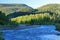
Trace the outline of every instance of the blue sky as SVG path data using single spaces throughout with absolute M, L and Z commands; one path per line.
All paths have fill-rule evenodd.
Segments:
M 0 0 L 0 3 L 7 3 L 11 4 L 9 3 L 13 4 L 11 3 L 18 4 L 26 4 L 34 8 L 37 8 L 44 5 L 49 4 L 57 4 L 55 3 L 60 4 L 60 0 Z

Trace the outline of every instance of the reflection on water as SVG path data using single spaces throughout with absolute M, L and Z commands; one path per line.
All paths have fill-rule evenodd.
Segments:
M 3 31 L 3 36 L 6 40 L 60 40 L 60 36 L 56 34 L 60 34 L 60 32 L 57 31 L 55 30 L 56 29 L 54 25 L 33 25 L 33 27 L 35 27 L 35 28 L 28 28 L 28 29 L 23 29 L 23 30 L 0 30 Z M 21 26 L 20 26 L 21 27 Z M 32 26 L 31 27 L 32 27 Z M 36 27 L 35 26 L 36 26 Z

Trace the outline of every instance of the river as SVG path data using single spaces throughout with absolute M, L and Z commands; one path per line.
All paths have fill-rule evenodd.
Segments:
M 53 25 L 33 25 L 29 26 L 23 25 L 19 25 L 18 29 L 15 30 L 0 30 L 1 31 L 3 32 L 3 35 L 2 35 L 5 39 L 6 40 L 60 40 L 60 35 L 57 34 L 60 34 L 60 32 L 55 29 L 57 28 Z M 19 28 L 23 28 L 23 29 L 19 29 Z M 28 27 L 28 28 L 27 29 L 27 27 Z M 30 29 L 30 27 L 31 27 L 31 28 Z M 24 28 L 25 28 L 26 29 L 24 29 Z

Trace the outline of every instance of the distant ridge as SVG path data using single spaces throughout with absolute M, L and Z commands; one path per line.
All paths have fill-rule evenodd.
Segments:
M 33 8 L 28 6 L 24 4 L 0 4 L 0 11 L 1 11 L 7 15 L 15 12 L 32 12 L 34 9 Z

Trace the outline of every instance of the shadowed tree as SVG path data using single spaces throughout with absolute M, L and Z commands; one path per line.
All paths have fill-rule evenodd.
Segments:
M 6 18 L 5 14 L 0 11 L 0 25 L 2 25 L 6 24 Z

